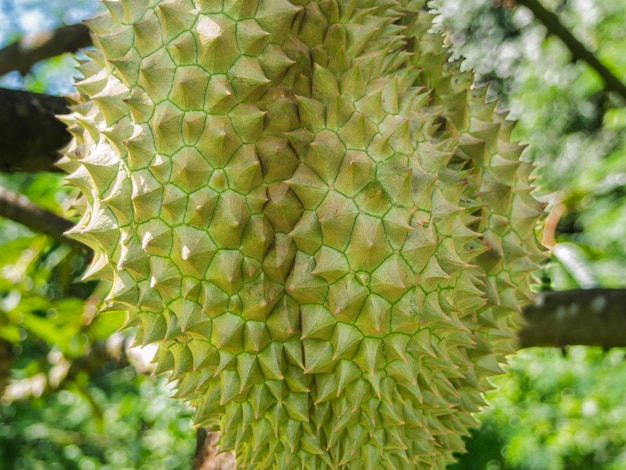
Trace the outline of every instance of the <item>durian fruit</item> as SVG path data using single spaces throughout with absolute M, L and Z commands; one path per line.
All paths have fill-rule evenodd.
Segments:
M 84 77 L 76 85 L 83 101 L 65 119 L 75 137 L 60 165 L 70 173 L 66 180 L 82 192 L 82 218 L 70 234 L 96 251 L 88 276 L 111 281 L 109 308 L 127 310 L 139 344 L 157 343 L 156 365 L 177 383 L 177 395 L 197 408 L 195 423 L 221 433 L 221 450 L 234 450 L 239 468 L 375 469 L 442 468 L 462 446 L 462 437 L 475 422 L 472 416 L 484 404 L 481 393 L 490 388 L 487 377 L 500 373 L 504 355 L 511 352 L 522 305 L 531 301 L 531 275 L 541 255 L 533 230 L 543 207 L 531 197 L 530 165 L 520 161 L 521 146 L 509 140 L 513 124 L 494 112 L 494 103 L 485 103 L 485 89 L 472 88 L 472 76 L 448 60 L 439 35 L 431 33 L 432 19 L 421 0 L 104 0 L 108 13 L 88 22 L 97 48 L 79 68 Z

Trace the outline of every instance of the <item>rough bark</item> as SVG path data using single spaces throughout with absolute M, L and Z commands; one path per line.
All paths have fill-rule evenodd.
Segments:
M 196 433 L 197 441 L 196 454 L 193 463 L 193 470 L 236 470 L 236 462 L 234 454 L 230 452 L 219 453 L 219 448 L 217 444 L 219 437 L 219 433 L 215 432 L 209 432 L 203 428 L 199 428 Z
M 65 125 L 54 117 L 58 114 L 66 114 L 70 112 L 67 101 L 63 98 L 41 94 L 0 88 L 0 171 L 6 172 L 25 171 L 58 171 L 54 165 L 59 158 L 58 150 L 68 143 L 71 137 L 67 131 Z
M 536 304 L 527 306 L 523 311 L 527 324 L 519 333 L 519 349 L 535 346 L 561 347 L 572 345 L 600 346 L 606 349 L 614 347 L 626 347 L 626 289 L 583 289 L 555 292 L 543 292 L 538 294 Z
M 88 46 L 92 43 L 88 28 L 83 24 L 73 24 L 50 31 L 41 32 L 24 36 L 18 41 L 0 50 L 0 75 L 17 70 L 24 76 L 36 62 L 68 52 L 73 52 L 81 48 Z

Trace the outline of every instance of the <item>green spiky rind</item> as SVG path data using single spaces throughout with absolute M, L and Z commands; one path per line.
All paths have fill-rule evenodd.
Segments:
M 520 146 L 509 141 L 510 125 L 485 102 L 483 91 L 470 89 L 471 77 L 447 62 L 439 37 L 427 32 L 432 22 L 418 1 L 235 2 L 175 0 L 149 3 L 128 0 L 105 3 L 110 13 L 89 23 L 99 50 L 80 67 L 85 78 L 76 85 L 84 100 L 66 120 L 74 137 L 63 163 L 70 182 L 84 193 L 83 218 L 71 234 L 97 252 L 88 275 L 111 281 L 110 307 L 130 310 L 129 326 L 138 326 L 137 343 L 160 343 L 156 368 L 178 381 L 178 395 L 197 407 L 196 423 L 222 431 L 222 449 L 235 449 L 240 468 L 442 468 L 463 445 L 461 439 L 483 402 L 480 396 L 510 349 L 521 306 L 530 299 L 530 274 L 540 256 L 531 228 L 542 209 L 530 195 L 530 166 L 519 162 Z

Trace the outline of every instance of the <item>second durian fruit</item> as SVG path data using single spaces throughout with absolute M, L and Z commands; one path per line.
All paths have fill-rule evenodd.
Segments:
M 138 344 L 158 343 L 157 367 L 177 382 L 177 395 L 197 408 L 195 423 L 221 432 L 221 449 L 235 451 L 239 468 L 375 469 L 442 468 L 463 445 L 461 440 L 483 403 L 481 393 L 490 388 L 487 377 L 501 372 L 499 365 L 511 350 L 521 306 L 531 300 L 530 279 L 540 255 L 533 228 L 542 208 L 531 196 L 530 165 L 519 160 L 522 147 L 509 140 L 512 125 L 485 102 L 485 90 L 472 88 L 472 76 L 450 62 L 422 1 L 326 0 L 105 0 L 108 13 L 89 22 L 97 49 L 80 68 L 85 77 L 76 84 L 83 100 L 66 119 L 75 138 L 61 164 L 70 174 L 66 179 L 82 191 L 81 221 L 70 234 L 96 251 L 89 275 L 111 281 L 110 307 L 129 310 L 129 325 L 138 326 Z

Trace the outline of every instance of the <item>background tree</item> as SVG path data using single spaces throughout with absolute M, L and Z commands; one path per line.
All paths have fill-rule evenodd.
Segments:
M 71 91 L 73 59 L 67 55 L 36 63 L 42 56 L 87 46 L 83 27 L 70 27 L 54 35 L 23 39 L 20 46 L 7 46 L 23 35 L 90 17 L 98 6 L 91 0 L 70 3 L 61 0 L 40 2 L 1 2 L 0 23 L 11 25 L 11 34 L 0 38 L 0 73 L 16 70 L 4 76 L 2 86 L 51 94 L 32 96 L 0 89 L 0 167 L 9 173 L 0 176 L 0 214 L 20 223 L 3 220 L 0 227 L 0 390 L 7 384 L 6 375 L 10 363 L 11 377 L 0 412 L 0 468 L 107 468 L 135 468 L 157 462 L 172 468 L 188 468 L 194 445 L 188 410 L 168 398 L 162 382 L 145 376 L 144 366 L 128 357 L 126 340 L 115 333 L 123 321 L 123 312 L 95 313 L 102 299 L 102 288 L 79 279 L 90 252 L 63 239 L 61 233 L 67 226 L 64 210 L 72 196 L 62 186 L 61 175 L 53 174 L 54 150 L 64 142 L 64 132 L 52 115 L 63 111 L 66 103 L 55 96 Z M 624 95 L 617 77 L 625 75 L 626 63 L 619 46 L 624 37 L 624 0 L 607 4 L 597 1 L 532 1 L 506 2 L 506 8 L 497 8 L 488 0 L 437 0 L 431 4 L 441 12 L 441 29 L 447 33 L 456 55 L 466 57 L 466 66 L 477 69 L 477 82 L 489 82 L 491 96 L 519 122 L 518 137 L 529 144 L 526 157 L 536 162 L 540 196 L 550 203 L 545 240 L 554 255 L 541 273 L 544 290 L 561 292 L 544 294 L 543 304 L 525 311 L 531 325 L 521 333 L 521 346 L 583 344 L 624 347 L 624 291 L 606 288 L 624 288 L 625 261 L 624 190 L 626 176 Z M 481 416 L 483 426 L 469 441 L 470 452 L 456 468 L 623 468 L 626 421 L 620 392 L 626 379 L 620 348 L 605 353 L 597 349 L 568 348 L 565 356 L 558 350 L 524 350 L 513 359 L 509 374 L 496 381 L 500 389 L 489 396 L 495 406 Z

